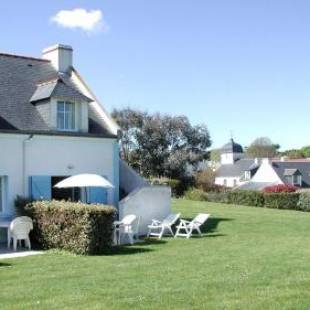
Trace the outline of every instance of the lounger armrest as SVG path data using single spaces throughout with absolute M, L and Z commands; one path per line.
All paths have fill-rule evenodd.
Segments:
M 157 226 L 161 224 L 162 224 L 162 222 L 158 220 L 154 219 L 152 219 L 152 221 L 151 225 L 154 226 L 152 225 L 157 225 Z

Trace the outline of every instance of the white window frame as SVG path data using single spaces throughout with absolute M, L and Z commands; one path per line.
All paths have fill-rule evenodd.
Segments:
M 56 105 L 56 120 L 57 130 L 62 131 L 72 131 L 72 132 L 77 130 L 76 121 L 76 116 L 77 118 L 76 111 L 76 103 L 72 101 L 61 100 L 57 100 Z M 66 112 L 68 113 L 68 111 L 66 111 L 66 106 L 68 104 L 72 105 L 72 111 L 73 115 L 70 117 L 72 118 L 73 128 L 68 128 L 70 127 L 66 126 Z M 59 112 L 58 110 L 59 104 L 64 104 L 63 118 L 64 128 L 60 128 L 59 124 L 58 123 Z

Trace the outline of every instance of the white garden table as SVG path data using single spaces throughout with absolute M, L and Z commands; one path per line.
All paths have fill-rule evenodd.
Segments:
M 9 231 L 10 221 L 6 220 L 0 220 L 0 228 L 3 228 L 7 230 L 7 245 L 9 249 L 10 246 L 10 236 Z

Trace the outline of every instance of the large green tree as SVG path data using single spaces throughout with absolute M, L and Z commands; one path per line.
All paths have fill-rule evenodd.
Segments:
M 211 144 L 209 132 L 206 125 L 192 125 L 186 116 L 177 116 L 163 115 L 158 113 L 152 114 L 127 108 L 119 110 L 115 109 L 112 113 L 112 117 L 114 118 L 121 128 L 123 133 L 121 141 L 121 155 L 129 164 L 139 170 L 143 175 L 160 177 L 162 176 L 174 178 L 184 176 L 188 163 L 195 167 L 199 162 L 208 157 L 208 153 L 207 149 Z
M 278 153 L 278 149 L 281 147 L 277 144 L 274 144 L 269 137 L 260 137 L 256 139 L 255 139 L 247 149 L 246 147 L 246 154 L 248 157 L 255 158 L 255 157 L 260 158 L 270 158 L 275 157 Z

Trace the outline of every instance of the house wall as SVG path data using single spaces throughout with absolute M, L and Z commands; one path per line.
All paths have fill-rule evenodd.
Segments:
M 240 177 L 216 177 L 215 180 L 215 184 L 223 186 L 232 187 L 236 186 L 241 184 L 240 179 Z M 236 182 L 236 184 L 234 184 L 234 179 Z M 227 183 L 225 184 L 225 179 Z
M 254 176 L 252 177 L 251 181 L 254 182 L 272 182 L 276 184 L 283 184 L 282 180 L 279 177 L 274 170 L 271 164 L 268 159 L 264 159 L 261 165 Z
M 117 204 L 118 200 L 118 187 L 119 179 L 118 145 L 115 139 L 92 138 L 86 137 L 67 137 L 36 135 L 29 139 L 29 135 L 5 134 L 0 134 L 0 175 L 7 176 L 7 197 L 4 209 L 0 216 L 10 216 L 14 211 L 14 200 L 17 195 L 29 196 L 29 178 L 32 176 L 68 176 L 81 173 L 93 173 L 106 176 L 111 182 L 115 184 L 115 189 L 108 190 L 108 203 L 113 204 Z
M 232 164 L 238 159 L 240 159 L 244 157 L 244 154 L 242 153 L 222 153 L 221 156 L 221 164 Z
M 148 225 L 150 225 L 153 219 L 162 220 L 171 213 L 171 191 L 170 187 L 162 186 L 148 186 L 139 188 L 130 194 L 119 203 L 119 215 L 120 219 L 127 215 L 132 214 L 140 216 L 139 235 L 146 235 L 148 231 Z

